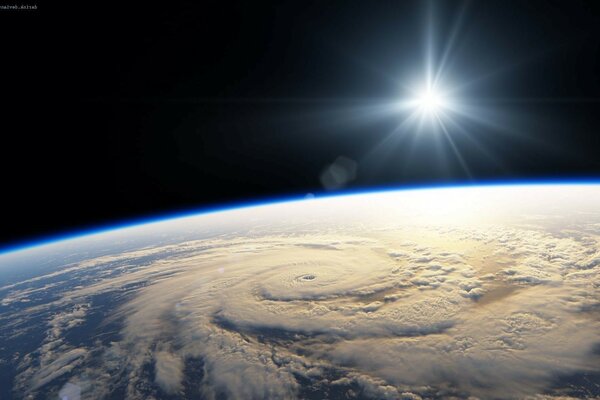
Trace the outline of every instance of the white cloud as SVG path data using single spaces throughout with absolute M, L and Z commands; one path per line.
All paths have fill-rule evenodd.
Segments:
M 166 393 L 175 394 L 181 390 L 181 384 L 183 377 L 183 361 L 181 358 L 170 351 L 165 349 L 166 350 L 157 350 L 153 355 L 155 363 L 155 381 Z
M 600 325 L 591 312 L 599 308 L 600 272 L 597 238 L 550 229 L 541 209 L 533 219 L 497 219 L 491 210 L 486 223 L 464 221 L 449 212 L 441 214 L 440 221 L 427 213 L 413 214 L 418 205 L 378 207 L 371 220 L 329 223 L 335 217 L 323 212 L 318 218 L 309 213 L 300 218 L 284 206 L 275 218 L 266 211 L 240 215 L 253 218 L 253 230 L 161 247 L 142 249 L 122 255 L 105 256 L 65 268 L 78 274 L 95 273 L 88 283 L 64 292 L 56 302 L 25 308 L 10 317 L 26 319 L 29 312 L 46 313 L 46 338 L 35 351 L 20 357 L 19 388 L 33 396 L 59 376 L 77 383 L 78 375 L 86 375 L 86 385 L 80 385 L 82 396 L 100 397 L 111 387 L 127 382 L 126 397 L 137 400 L 160 392 L 178 396 L 184 389 L 186 361 L 192 359 L 201 360 L 204 379 L 196 383 L 207 398 L 295 398 L 302 388 L 298 376 L 317 385 L 348 385 L 348 396 L 361 394 L 377 398 L 425 399 L 438 392 L 449 396 L 512 397 L 534 396 L 548 389 L 557 375 L 598 370 L 591 351 L 600 340 Z M 90 349 L 68 342 L 67 331 L 86 322 L 92 308 L 94 295 L 119 293 L 129 294 L 107 320 L 120 322 L 117 339 L 109 344 L 98 341 Z M 9 287 L 8 305 L 35 292 L 24 287 L 41 281 Z M 329 382 L 325 371 L 336 371 L 336 378 Z M 146 373 L 154 365 L 154 375 Z

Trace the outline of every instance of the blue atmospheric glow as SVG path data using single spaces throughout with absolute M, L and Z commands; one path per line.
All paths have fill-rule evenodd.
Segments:
M 65 234 L 51 235 L 41 239 L 21 242 L 13 245 L 0 246 L 0 255 L 24 250 L 63 241 L 75 239 L 86 236 L 114 231 L 141 225 L 155 223 L 175 219 L 228 211 L 244 208 L 249 208 L 287 202 L 295 202 L 313 198 L 317 199 L 400 191 L 420 190 L 444 188 L 460 188 L 497 186 L 560 185 L 600 185 L 600 177 L 596 178 L 575 178 L 571 179 L 499 180 L 472 182 L 448 183 L 425 183 L 400 186 L 388 186 L 369 188 L 362 188 L 337 192 L 333 194 L 329 193 L 321 193 L 306 195 L 292 195 L 237 202 L 176 212 L 164 213 L 156 216 L 136 218 L 92 228 L 70 232 Z

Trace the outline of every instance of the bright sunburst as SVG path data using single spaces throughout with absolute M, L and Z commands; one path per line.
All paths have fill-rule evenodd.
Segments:
M 487 162 L 495 168 L 504 170 L 505 166 L 490 146 L 493 141 L 504 136 L 533 141 L 523 127 L 531 123 L 521 109 L 510 105 L 522 102 L 523 98 L 506 97 L 507 90 L 500 84 L 514 68 L 520 64 L 519 60 L 508 65 L 490 64 L 469 54 L 469 38 L 462 28 L 464 17 L 468 10 L 467 1 L 457 10 L 454 21 L 447 26 L 435 23 L 435 1 L 419 3 L 428 7 L 423 13 L 421 37 L 414 35 L 414 47 L 403 48 L 399 46 L 397 57 L 400 61 L 391 68 L 371 65 L 367 61 L 359 60 L 380 76 L 391 88 L 389 97 L 352 99 L 340 106 L 319 113 L 321 126 L 338 125 L 350 130 L 367 125 L 377 126 L 371 131 L 377 140 L 363 152 L 357 162 L 374 170 L 389 169 L 409 169 L 426 164 L 444 172 L 456 166 L 469 178 L 474 177 L 468 164 L 469 159 Z
M 444 95 L 437 90 L 433 87 L 428 87 L 417 94 L 414 103 L 418 110 L 425 116 L 431 117 L 435 117 L 439 115 L 439 112 L 446 108 L 447 104 L 447 100 Z

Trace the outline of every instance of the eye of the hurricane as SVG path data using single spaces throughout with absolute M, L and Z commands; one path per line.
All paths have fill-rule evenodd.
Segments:
M 306 274 L 299 277 L 297 278 L 301 281 L 311 281 L 315 279 L 316 279 L 316 275 L 312 274 Z

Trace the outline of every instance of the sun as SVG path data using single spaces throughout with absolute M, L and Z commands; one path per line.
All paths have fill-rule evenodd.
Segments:
M 441 109 L 445 107 L 444 97 L 438 92 L 432 88 L 428 88 L 419 93 L 416 99 L 416 103 L 418 107 L 424 114 L 431 115 L 436 115 Z

